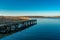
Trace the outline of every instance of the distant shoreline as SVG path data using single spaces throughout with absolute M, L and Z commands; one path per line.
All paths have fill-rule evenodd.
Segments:
M 23 17 L 35 18 L 60 18 L 60 16 L 51 16 L 53 17 L 49 16 L 25 16 Z
M 31 18 L 60 18 L 60 16 L 0 16 L 1 19 L 1 17 L 12 18 L 19 18 L 17 19 L 21 18 L 19 19 L 24 19 L 24 17 L 28 19 Z

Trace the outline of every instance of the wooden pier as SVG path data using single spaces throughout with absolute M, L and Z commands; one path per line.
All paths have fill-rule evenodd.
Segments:
M 2 34 L 12 33 L 23 30 L 33 25 L 37 24 L 37 20 L 25 20 L 27 21 L 19 22 L 21 21 L 12 22 L 1 24 L 0 25 L 0 34 L 1 34 L 4 33 Z

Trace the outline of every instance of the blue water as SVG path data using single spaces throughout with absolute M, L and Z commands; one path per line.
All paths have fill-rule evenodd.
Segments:
M 3 38 L 0 40 L 60 40 L 60 19 L 54 19 L 56 18 L 53 19 L 49 18 L 51 19 L 46 18 L 42 18 L 38 19 L 37 17 L 37 25 L 35 25 L 31 27 L 20 32 L 18 32 Z

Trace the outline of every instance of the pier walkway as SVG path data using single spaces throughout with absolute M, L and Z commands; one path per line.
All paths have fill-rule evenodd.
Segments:
M 14 33 L 18 31 L 21 31 L 27 28 L 36 24 L 37 24 L 37 20 L 28 20 L 21 22 L 19 21 L 7 23 L 0 24 L 0 35 L 1 33 L 0 38 L 4 36 L 5 35 L 9 34 L 7 35 Z M 2 34 L 3 36 L 1 36 Z

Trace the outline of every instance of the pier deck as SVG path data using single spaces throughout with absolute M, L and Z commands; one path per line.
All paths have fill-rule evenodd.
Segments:
M 0 38 L 4 37 L 5 36 L 9 35 L 18 31 L 21 31 L 27 28 L 36 24 L 37 24 L 37 20 L 28 20 L 24 21 L 18 21 L 5 23 L 0 24 Z

